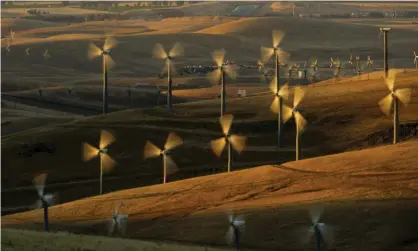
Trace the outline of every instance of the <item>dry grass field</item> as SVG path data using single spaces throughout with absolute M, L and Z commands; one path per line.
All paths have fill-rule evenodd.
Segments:
M 414 140 L 393 146 L 386 146 L 287 163 L 280 165 L 256 167 L 252 169 L 190 179 L 165 184 L 126 190 L 89 198 L 56 206 L 50 209 L 51 228 L 55 231 L 68 231 L 78 233 L 101 235 L 106 235 L 105 221 L 111 216 L 114 205 L 121 201 L 120 213 L 129 214 L 127 234 L 128 238 L 158 239 L 203 244 L 222 245 L 227 225 L 225 211 L 233 209 L 237 213 L 245 213 L 247 220 L 243 247 L 258 249 L 302 250 L 300 229 L 304 226 L 308 227 L 307 208 L 313 204 L 325 206 L 323 221 L 336 227 L 335 242 L 332 247 L 336 250 L 371 250 L 399 250 L 415 250 L 418 246 L 416 238 L 417 220 L 413 216 L 417 208 L 418 173 L 415 169 L 418 153 L 414 150 L 418 145 L 418 141 Z M 2 227 L 41 229 L 42 210 L 7 216 L 2 218 Z
M 280 14 L 287 15 L 293 10 L 291 4 L 263 2 L 249 18 L 232 15 L 236 7 L 255 3 L 225 2 L 204 2 L 196 4 L 166 8 L 142 8 L 120 12 L 127 20 L 90 21 L 79 23 L 59 23 L 8 17 L 24 14 L 26 7 L 2 8 L 2 38 L 11 28 L 16 32 L 8 53 L 6 39 L 1 40 L 2 142 L 2 211 L 24 210 L 36 201 L 36 193 L 32 185 L 32 178 L 41 172 L 48 172 L 47 192 L 58 192 L 60 204 L 50 208 L 51 229 L 78 234 L 105 235 L 105 222 L 117 201 L 123 202 L 120 212 L 130 214 L 127 238 L 153 240 L 157 242 L 81 236 L 64 233 L 53 234 L 57 241 L 54 250 L 66 245 L 69 250 L 115 249 L 120 250 L 200 250 L 223 249 L 226 229 L 226 210 L 242 211 L 249 215 L 242 247 L 254 250 L 312 250 L 313 243 L 302 245 L 300 228 L 309 225 L 307 209 L 313 204 L 325 204 L 324 221 L 336 225 L 335 243 L 328 243 L 327 250 L 417 250 L 417 184 L 416 160 L 418 109 L 418 72 L 414 67 L 412 58 L 418 32 L 411 19 L 318 19 L 268 15 Z M 307 94 L 299 107 L 308 124 L 302 136 L 302 161 L 295 162 L 295 123 L 292 118 L 284 126 L 286 149 L 277 152 L 277 117 L 269 108 L 273 97 L 254 69 L 240 69 L 236 80 L 227 79 L 227 112 L 234 115 L 233 133 L 248 136 L 248 146 L 242 154 L 233 156 L 232 173 L 225 173 L 227 156 L 215 157 L 208 142 L 221 136 L 219 123 L 220 101 L 218 97 L 220 87 L 212 84 L 204 74 L 173 74 L 174 113 L 168 114 L 166 104 L 167 79 L 158 78 L 165 62 L 152 58 L 152 50 L 156 43 L 162 43 L 168 51 L 177 41 L 183 45 L 186 55 L 175 59 L 176 70 L 188 65 L 215 65 L 210 54 L 216 49 L 226 48 L 226 59 L 240 64 L 255 65 L 260 56 L 260 46 L 271 46 L 271 31 L 278 28 L 286 34 L 280 46 L 291 55 L 288 63 L 303 63 L 318 58 L 320 80 L 303 87 Z M 383 41 L 378 39 L 379 29 L 383 25 L 393 28 L 389 35 L 390 68 L 398 68 L 396 88 L 412 88 L 411 103 L 406 107 L 400 105 L 401 144 L 391 146 L 393 121 L 379 110 L 378 101 L 390 93 L 384 83 L 382 69 Z M 2 250 L 36 250 L 43 247 L 50 236 L 37 232 L 12 230 L 8 228 L 41 230 L 41 210 L 2 216 Z M 81 156 L 82 141 L 97 145 L 101 129 L 109 130 L 116 138 L 116 142 L 109 146 L 109 154 L 117 163 L 116 167 L 104 176 L 104 195 L 98 196 L 99 160 L 82 163 Z M 109 114 L 101 115 L 102 97 L 101 63 L 99 59 L 88 61 L 87 52 L 90 40 L 102 46 L 104 34 L 111 34 L 118 42 L 111 55 L 117 65 L 109 71 Z M 162 147 L 169 132 L 176 132 L 185 142 L 171 153 L 179 168 L 178 172 L 168 177 L 168 184 L 162 185 L 162 159 L 143 160 L 144 144 L 148 140 Z M 373 11 L 386 9 L 413 10 L 418 7 L 414 2 L 397 7 L 391 3 L 320 3 L 297 3 L 296 10 L 300 14 L 309 10 L 315 13 Z M 351 53 L 365 61 L 368 55 L 375 61 L 374 67 L 359 77 L 343 66 L 341 80 L 330 79 L 333 70 L 328 68 L 330 56 L 346 61 Z M 102 10 L 80 9 L 71 3 L 70 7 L 54 6 L 46 8 L 55 15 L 88 15 Z M 30 158 L 24 154 L 26 146 L 44 142 L 56 150 L 52 153 L 34 153 Z M 291 80 L 288 105 L 292 104 L 295 81 Z M 248 97 L 237 97 L 238 89 L 245 89 Z M 138 83 L 147 83 L 151 87 L 133 87 Z M 158 16 L 167 17 L 160 20 L 147 18 Z M 46 49 L 49 54 L 48 60 L 42 56 Z M 173 241 L 180 244 L 160 243 L 160 241 Z M 281 79 L 286 77 L 282 68 Z

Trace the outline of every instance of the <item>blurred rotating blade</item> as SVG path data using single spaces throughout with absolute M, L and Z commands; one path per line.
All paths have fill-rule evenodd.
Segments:
M 289 61 L 289 59 L 290 55 L 286 52 L 283 50 L 279 48 L 276 52 L 278 55 L 280 63 L 285 63 Z
M 167 175 L 170 175 L 178 171 L 179 170 L 177 165 L 176 164 L 170 156 L 166 155 L 165 157 L 166 157 L 167 170 L 165 171 L 167 171 Z
M 111 36 L 107 35 L 106 38 L 103 48 L 106 51 L 111 49 L 115 47 L 117 43 L 117 41 Z
M 389 77 L 385 79 L 385 83 L 390 91 L 393 91 L 395 82 L 395 77 Z
M 170 51 L 169 54 L 170 57 L 174 57 L 183 56 L 184 54 L 184 50 L 183 46 L 179 43 L 176 43 Z
M 231 142 L 232 147 L 236 152 L 240 153 L 245 149 L 247 140 L 247 137 L 245 136 L 231 135 L 229 138 L 230 144 Z
M 96 148 L 89 144 L 84 142 L 83 145 L 83 151 L 82 156 L 83 162 L 86 162 L 97 156 L 99 152 L 99 149 Z
M 213 140 L 210 142 L 211 146 L 212 149 L 215 154 L 219 157 L 221 156 L 224 149 L 226 145 L 226 141 L 225 137 L 223 137 L 216 140 Z
M 121 205 L 121 203 L 122 202 L 118 201 L 115 206 L 115 208 L 113 216 L 117 216 L 118 214 L 119 209 Z
M 101 160 L 102 162 L 103 172 L 106 173 L 110 172 L 114 167 L 117 163 L 107 154 L 106 153 L 102 153 L 101 155 L 100 153 Z
M 175 133 L 171 132 L 168 135 L 166 142 L 164 146 L 164 150 L 170 150 L 174 148 L 183 144 L 183 140 L 178 136 Z
M 229 114 L 227 114 L 220 117 L 220 122 L 223 134 L 226 135 L 228 135 L 229 132 L 232 124 L 233 119 L 233 115 Z
M 280 88 L 279 93 L 278 93 L 280 97 L 285 98 L 283 99 L 287 100 L 289 96 L 289 89 L 287 84 L 284 85 Z
M 273 30 L 272 34 L 273 42 L 273 47 L 276 48 L 279 46 L 284 36 L 284 33 L 280 30 Z
M 309 212 L 312 224 L 317 224 L 319 221 L 322 214 L 324 210 L 322 206 L 318 205 L 314 206 L 309 209 Z
M 48 174 L 44 173 L 37 176 L 33 179 L 33 183 L 35 187 L 40 198 L 42 198 L 44 195 L 44 190 L 45 184 L 47 177 L 47 175 Z
M 108 146 L 114 142 L 115 140 L 114 136 L 112 134 L 105 130 L 102 130 L 101 132 L 100 139 L 99 148 L 102 149 L 106 148 Z
M 329 247 L 334 245 L 334 239 L 335 241 L 334 235 L 334 231 L 335 231 L 334 227 L 327 224 L 320 224 L 318 227 L 321 233 L 324 240 Z
M 293 108 L 297 108 L 300 103 L 304 97 L 306 93 L 306 90 L 301 88 L 302 87 L 295 87 L 294 89 L 294 93 Z
M 272 57 L 274 53 L 274 49 L 273 48 L 269 48 L 265 47 L 262 46 L 261 49 L 261 54 L 262 60 L 263 62 L 267 62 Z
M 224 59 L 226 53 L 227 52 L 223 49 L 219 50 L 215 50 L 213 53 L 212 51 L 212 57 L 214 61 L 216 64 L 216 66 L 221 67 L 223 65 Z
M 116 64 L 110 55 L 103 55 L 104 57 L 106 68 L 108 70 L 112 69 Z
M 232 245 L 234 242 L 234 229 L 232 225 L 229 225 L 228 230 L 225 236 L 226 241 L 228 245 Z
M 392 94 L 389 94 L 386 96 L 381 100 L 378 103 L 382 112 L 388 116 L 389 116 L 392 108 L 393 98 Z
M 237 74 L 235 70 L 229 65 L 228 65 L 224 67 L 224 70 L 229 77 L 234 80 L 237 78 Z
M 293 110 L 289 107 L 285 105 L 282 106 L 282 110 L 283 116 L 282 115 L 283 123 L 286 123 L 293 115 Z
M 278 96 L 275 96 L 273 101 L 270 107 L 270 108 L 274 113 L 279 114 L 279 100 Z
M 102 55 L 102 50 L 96 46 L 93 42 L 91 42 L 89 43 L 88 54 L 88 58 L 91 60 L 101 55 Z
M 144 159 L 149 158 L 156 157 L 160 155 L 161 155 L 161 150 L 156 146 L 149 141 L 147 141 L 144 148 Z
M 35 209 L 33 210 L 39 209 L 43 207 L 43 201 L 40 199 L 38 199 L 35 204 L 31 205 L 30 208 L 31 209 Z
M 111 218 L 108 223 L 108 234 L 109 236 L 113 234 L 116 222 L 114 218 Z
M 306 126 L 307 125 L 307 121 L 305 119 L 301 114 L 301 113 L 297 111 L 297 112 L 294 113 L 295 119 L 295 120 L 297 127 L 298 132 L 302 132 Z
M 166 59 L 168 56 L 163 46 L 161 45 L 163 44 L 158 43 L 154 46 L 153 51 L 153 57 L 155 58 L 162 59 Z
M 394 93 L 394 94 L 406 107 L 409 103 L 411 98 L 411 94 L 412 90 L 408 88 L 403 88 L 401 89 L 397 89 Z
M 272 79 L 271 83 L 270 81 L 270 85 L 269 87 L 271 91 L 275 94 L 276 94 L 278 93 L 276 81 L 276 77 L 274 76 Z
M 127 222 L 128 218 L 128 215 L 119 215 L 116 217 L 116 221 L 118 226 L 119 233 L 123 236 L 125 235 Z
M 213 71 L 208 73 L 207 75 L 210 81 L 213 85 L 218 85 L 220 84 L 221 74 L 222 76 L 222 71 L 218 68 Z

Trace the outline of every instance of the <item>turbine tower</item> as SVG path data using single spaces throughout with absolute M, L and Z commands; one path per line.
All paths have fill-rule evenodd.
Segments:
M 104 44 L 102 48 L 97 47 L 93 42 L 90 42 L 89 47 L 88 56 L 90 60 L 91 60 L 99 56 L 102 56 L 103 84 L 103 114 L 106 114 L 108 111 L 108 70 L 112 68 L 115 64 L 113 60 L 110 55 L 111 49 L 115 47 L 116 45 L 116 40 L 109 36 L 107 36 L 105 40 Z
M 216 64 L 216 69 L 212 72 L 209 73 L 209 76 L 213 84 L 219 84 L 219 80 L 221 83 L 221 116 L 223 116 L 226 112 L 226 73 L 231 79 L 235 79 L 237 76 L 236 72 L 233 69 L 230 64 L 227 64 L 224 60 L 225 55 L 226 51 L 223 49 L 221 50 L 217 50 L 212 53 L 212 57 Z
M 107 154 L 108 150 L 107 147 L 115 141 L 115 139 L 112 134 L 104 130 L 102 130 L 100 135 L 99 148 L 97 148 L 85 142 L 83 144 L 83 161 L 86 162 L 98 156 L 100 161 L 100 188 L 99 192 L 102 194 L 103 189 L 102 183 L 103 185 L 103 173 L 111 170 L 117 163 Z
M 393 120 L 393 144 L 396 144 L 398 142 L 399 122 L 399 115 L 398 111 L 399 103 L 398 101 L 400 101 L 406 106 L 409 104 L 411 97 L 412 90 L 409 88 L 395 89 L 396 70 L 390 70 L 389 73 L 389 77 L 384 80 L 390 92 L 386 97 L 379 101 L 379 105 L 382 111 L 389 117 L 392 107 L 393 103 L 393 111 L 394 115 Z
M 163 74 L 167 71 L 168 84 L 167 99 L 167 104 L 169 112 L 172 112 L 172 76 L 174 72 L 173 59 L 179 56 L 185 55 L 184 54 L 184 50 L 181 44 L 180 43 L 176 43 L 171 50 L 167 53 L 162 45 L 158 43 L 159 44 L 156 44 L 154 48 L 153 53 L 154 58 L 161 59 L 165 60 L 165 66 L 163 70 Z
M 170 155 L 170 151 L 171 151 L 175 148 L 183 144 L 183 140 L 178 136 L 174 133 L 170 132 L 167 139 L 163 149 L 161 149 L 156 146 L 149 141 L 147 141 L 145 146 L 144 149 L 144 159 L 162 156 L 163 160 L 163 182 L 165 185 L 167 178 L 167 176 L 177 171 L 178 171 L 178 167 L 169 155 Z
M 274 55 L 275 65 L 275 72 L 276 90 L 280 90 L 280 81 L 279 77 L 280 63 L 286 60 L 280 59 L 286 57 L 287 57 L 285 53 L 279 46 L 279 45 L 282 40 L 284 36 L 283 32 L 279 30 L 273 30 L 272 33 L 273 47 L 271 48 L 261 47 L 262 59 L 263 62 L 267 62 Z M 282 113 L 280 112 L 278 114 L 278 148 L 284 148 L 283 127 L 283 122 Z M 279 96 L 278 104 L 277 102 L 278 107 L 278 111 L 281 111 L 282 111 L 283 101 Z
M 56 196 L 52 194 L 45 194 L 44 191 L 47 175 L 48 174 L 44 173 L 37 176 L 33 179 L 33 183 L 37 191 L 39 198 L 35 205 L 36 210 L 37 209 L 42 208 L 44 209 L 44 229 L 45 231 L 49 231 L 48 212 L 48 207 L 54 204 L 54 200 Z
M 385 78 L 388 78 L 388 49 L 387 36 L 388 32 L 392 29 L 388 28 L 380 28 L 380 34 L 383 33 L 384 37 L 384 66 Z
M 221 138 L 211 141 L 211 147 L 214 152 L 219 158 L 227 145 L 228 151 L 228 172 L 232 171 L 231 170 L 232 156 L 232 148 L 239 153 L 240 153 L 245 149 L 246 145 L 247 137 L 243 136 L 235 135 L 230 135 L 230 130 L 232 123 L 233 119 L 233 115 L 228 114 L 220 117 L 220 123 L 222 128 L 223 134 Z
M 301 157 L 301 151 L 300 136 L 306 126 L 307 122 L 298 109 L 297 109 L 300 103 L 304 97 L 305 95 L 305 90 L 300 87 L 294 87 L 294 92 L 293 107 L 291 108 L 285 105 L 283 107 L 283 111 L 284 121 L 286 122 L 292 117 L 296 118 L 295 119 L 296 129 L 296 160 L 299 160 Z

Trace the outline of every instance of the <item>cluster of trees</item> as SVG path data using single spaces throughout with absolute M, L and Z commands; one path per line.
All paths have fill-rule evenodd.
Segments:
M 35 9 L 31 9 L 26 12 L 30 15 L 37 16 L 39 16 L 47 14 L 49 14 L 49 12 L 47 12 Z

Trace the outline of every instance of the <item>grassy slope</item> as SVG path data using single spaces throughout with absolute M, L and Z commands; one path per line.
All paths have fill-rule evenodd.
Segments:
M 226 251 L 226 249 L 198 246 L 176 244 L 172 243 L 129 240 L 117 238 L 106 238 L 69 234 L 64 232 L 60 233 L 49 233 L 29 231 L 19 231 L 11 229 L 3 229 L 1 230 L 2 234 L 2 250 L 25 251 L 39 250 L 39 248 L 43 248 L 54 251 L 87 250 L 118 250 L 125 250 L 140 251 L 151 250 L 190 251 Z
M 93 144 L 98 140 L 99 129 L 110 129 L 118 139 L 109 149 L 111 156 L 119 163 L 112 173 L 104 177 L 119 177 L 123 180 L 105 180 L 105 191 L 159 183 L 161 178 L 161 164 L 159 158 L 145 161 L 141 158 L 146 139 L 163 146 L 168 131 L 176 131 L 185 141 L 185 145 L 175 150 L 173 157 L 181 171 L 169 178 L 175 180 L 224 170 L 226 155 L 217 160 L 208 148 L 208 142 L 219 136 L 219 126 L 217 120 L 219 112 L 219 100 L 211 100 L 176 105 L 174 116 L 168 115 L 164 107 L 139 110 L 129 110 L 91 118 L 81 119 L 71 123 L 47 126 L 2 138 L 3 165 L 2 172 L 2 187 L 7 188 L 30 185 L 33 175 L 44 170 L 49 173 L 49 183 L 66 182 L 77 180 L 96 179 L 98 172 L 98 161 L 94 160 L 87 163 L 82 163 L 80 153 L 81 142 L 86 141 Z M 392 137 L 388 132 L 392 125 L 391 118 L 383 116 L 376 103 L 387 94 L 387 90 L 381 80 L 359 81 L 348 79 L 336 84 L 330 82 L 308 87 L 306 99 L 300 104 L 309 125 L 301 138 L 305 157 L 318 156 L 332 152 L 340 152 L 348 149 L 368 147 L 370 135 L 381 133 L 388 136 L 382 143 L 388 143 Z M 228 111 L 236 116 L 233 132 L 249 136 L 248 150 L 236 158 L 237 169 L 242 165 L 253 166 L 263 162 L 280 163 L 294 159 L 294 153 L 290 152 L 278 154 L 273 151 L 276 141 L 276 116 L 268 111 L 272 98 L 271 94 L 260 94 L 252 97 L 228 100 Z M 416 121 L 418 108 L 416 72 L 407 75 L 398 77 L 398 87 L 409 86 L 413 87 L 412 103 L 406 108 L 400 106 L 400 121 Z M 58 151 L 53 155 L 37 154 L 30 158 L 21 158 L 16 155 L 20 150 L 19 143 L 53 142 Z M 69 186 L 57 188 L 61 193 L 63 201 L 73 200 L 85 196 L 97 194 L 97 182 L 92 182 L 78 187 Z M 19 195 L 12 193 L 3 195 L 3 203 L 9 206 L 26 205 L 35 199 L 30 186 L 28 191 Z M 285 137 L 286 147 L 294 148 L 294 121 L 289 121 L 285 128 Z
M 418 244 L 414 238 L 417 227 L 417 218 L 411 217 L 417 208 L 418 172 L 414 169 L 418 161 L 417 140 L 399 144 L 287 163 L 279 166 L 264 166 L 247 170 L 195 178 L 166 184 L 120 191 L 56 206 L 50 209 L 51 225 L 53 229 L 92 234 L 105 234 L 104 223 L 110 216 L 116 202 L 123 202 L 119 212 L 129 214 L 128 236 L 132 238 L 146 238 L 176 240 L 212 244 L 223 244 L 222 235 L 227 227 L 222 211 L 229 209 L 246 212 L 247 218 L 246 235 L 243 241 L 245 246 L 253 248 L 280 248 L 280 250 L 300 250 L 299 229 L 305 224 L 306 203 L 323 203 L 327 205 L 323 220 L 337 227 L 335 246 L 337 250 L 395 250 L 414 250 Z M 2 226 L 41 229 L 42 210 L 7 216 L 2 218 Z M 406 247 L 406 241 L 412 242 Z

